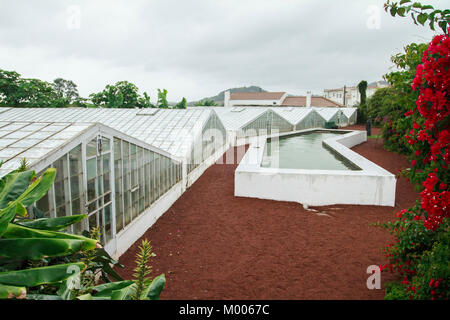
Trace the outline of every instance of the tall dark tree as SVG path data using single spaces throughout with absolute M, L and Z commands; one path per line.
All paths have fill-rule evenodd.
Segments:
M 53 81 L 52 85 L 56 93 L 60 99 L 64 99 L 67 103 L 68 104 L 72 103 L 80 98 L 78 91 L 77 86 L 74 82 L 70 80 L 66 80 L 62 78 L 58 78 Z
M 367 81 L 363 80 L 358 85 L 358 89 L 360 94 L 361 100 L 360 104 L 363 105 L 367 104 L 366 103 L 367 95 L 366 97 L 366 92 L 368 85 Z

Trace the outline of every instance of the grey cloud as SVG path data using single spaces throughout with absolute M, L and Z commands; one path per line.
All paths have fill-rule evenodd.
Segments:
M 167 87 L 170 101 L 184 97 L 194 99 L 214 95 L 227 87 L 239 85 L 259 85 L 269 90 L 287 90 L 293 93 L 301 93 L 310 89 L 319 94 L 323 88 L 353 84 L 362 79 L 377 80 L 390 66 L 389 57 L 409 42 L 430 39 L 433 33 L 424 27 L 417 27 L 407 18 L 393 18 L 381 11 L 381 29 L 369 30 L 366 26 L 368 5 L 376 5 L 381 8 L 384 1 L 297 1 L 293 0 L 275 1 L 200 1 L 162 1 L 3 1 L 0 12 L 0 49 L 6 57 L 7 67 L 27 76 L 54 78 L 62 75 L 76 79 L 82 94 L 86 95 L 116 80 L 128 80 L 136 83 L 141 89 L 154 93 L 158 87 Z M 81 8 L 81 29 L 69 30 L 66 26 L 68 16 L 67 7 L 74 4 Z M 9 52 L 24 51 L 20 58 L 9 56 Z M 443 1 L 435 1 L 436 7 L 446 8 Z

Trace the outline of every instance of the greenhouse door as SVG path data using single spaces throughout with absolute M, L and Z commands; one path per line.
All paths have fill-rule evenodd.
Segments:
M 113 193 L 111 181 L 112 168 L 111 145 L 111 139 L 103 136 L 99 136 L 89 141 L 86 145 L 86 188 L 87 192 L 86 203 L 86 210 L 88 213 L 87 226 L 89 231 L 97 227 L 100 234 L 100 242 L 106 248 L 108 252 L 114 252 L 116 247 L 115 240 L 115 235 L 113 221 Z

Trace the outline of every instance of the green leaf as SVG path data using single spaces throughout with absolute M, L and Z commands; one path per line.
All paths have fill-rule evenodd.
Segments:
M 79 240 L 83 241 L 83 244 L 81 250 L 89 250 L 94 249 L 97 245 L 97 240 L 92 239 L 82 236 L 65 233 L 54 231 L 49 231 L 29 228 L 12 223 L 10 223 L 7 228 L 3 235 L 4 239 L 32 238 L 37 238 L 41 239 L 43 238 L 52 239 Z
M 91 290 L 97 292 L 92 295 L 95 297 L 111 298 L 113 296 L 113 292 L 117 299 L 124 296 L 124 295 L 128 295 L 132 286 L 134 285 L 134 282 L 130 280 L 125 280 L 123 281 L 113 282 L 99 285 L 92 287 Z
M 415 24 L 418 25 L 417 21 L 413 12 L 411 12 L 411 16 Z
M 400 3 L 400 5 L 402 5 L 406 3 L 410 2 L 410 0 L 401 0 Z
M 14 201 L 26 191 L 30 183 L 31 179 L 35 177 L 34 171 L 26 171 L 24 172 L 8 174 L 2 180 L 4 183 L 1 190 L 0 195 L 0 209 L 6 208 L 9 202 Z
M 420 9 L 425 10 L 433 9 L 435 8 L 431 5 L 425 5 Z
M 417 16 L 417 20 L 421 25 L 425 25 L 423 24 L 427 21 L 428 17 L 428 14 L 424 13 L 422 13 Z
M 53 295 L 37 294 L 28 294 L 26 298 L 28 300 L 62 300 L 62 298 L 61 297 L 57 295 Z
M 1 209 L 0 210 L 0 237 L 5 233 L 10 223 L 14 218 L 16 214 L 16 206 L 13 202 L 13 204 L 8 206 L 7 208 Z
M 391 15 L 392 15 L 394 18 L 397 12 L 397 8 L 396 6 L 392 6 L 390 10 Z
M 122 268 L 125 267 L 117 261 L 111 258 L 109 254 L 103 249 L 105 248 L 96 248 L 95 251 L 95 256 L 92 261 L 98 263 L 103 266 L 102 267 L 102 271 L 114 279 L 118 281 L 122 281 L 123 279 L 113 268 L 112 266 L 118 266 Z
M 443 31 L 445 33 L 447 29 L 447 22 L 443 20 L 441 22 L 440 20 L 438 24 L 439 26 Z
M 166 275 L 162 274 L 153 279 L 148 289 L 147 298 L 150 300 L 158 300 L 160 295 L 163 290 L 165 286 L 166 281 L 165 276 Z
M 62 256 L 81 251 L 85 242 L 81 240 L 63 239 L 33 238 L 18 238 L 16 239 L 0 239 L 0 256 L 17 259 L 28 260 L 35 260 L 50 257 Z
M 94 300 L 91 298 L 93 298 L 91 294 L 90 293 L 86 293 L 88 294 L 81 295 L 75 298 L 78 300 Z
M 17 198 L 17 201 L 22 203 L 26 207 L 30 206 L 35 202 L 39 200 L 44 196 L 45 196 L 52 185 L 56 175 L 56 168 L 49 168 L 37 179 L 28 187 L 26 191 Z
M 68 216 L 53 218 L 46 218 L 26 220 L 16 221 L 15 223 L 19 225 L 35 229 L 57 231 L 66 229 L 67 227 L 80 221 L 88 216 L 84 214 L 79 214 L 81 215 L 76 215 Z
M 406 9 L 402 7 L 403 8 L 399 8 L 397 12 L 398 14 L 399 15 L 403 17 L 405 16 L 405 13 Z
M 22 299 L 26 297 L 26 288 L 22 286 L 12 286 L 4 285 L 0 284 L 0 299 L 9 299 L 11 298 Z
M 0 284 L 15 286 L 19 286 L 32 287 L 40 285 L 60 282 L 65 280 L 73 275 L 73 270 L 78 270 L 78 273 L 82 272 L 86 267 L 84 263 L 79 262 L 77 263 L 63 264 L 51 266 L 15 271 L 1 272 L 0 275 Z

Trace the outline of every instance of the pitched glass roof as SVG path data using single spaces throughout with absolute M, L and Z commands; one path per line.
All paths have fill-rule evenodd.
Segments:
M 0 169 L 0 176 L 4 176 L 11 171 L 17 169 L 24 157 L 30 166 L 46 155 L 61 146 L 92 125 L 92 124 L 49 122 L 44 123 L 11 121 L 0 121 L 0 159 L 3 163 Z
M 273 107 L 272 110 L 292 124 L 295 125 L 299 123 L 301 121 L 312 112 L 313 108 L 297 107 Z
M 194 136 L 201 130 L 213 111 L 211 108 L 190 108 L 186 110 L 164 109 L 158 109 L 157 112 L 145 112 L 141 109 L 119 109 L 97 108 L 11 108 L 6 112 L 0 113 L 0 121 L 19 121 L 23 119 L 34 122 L 41 122 L 50 120 L 64 122 L 75 122 L 100 123 L 122 132 L 130 136 L 154 146 L 162 149 L 176 156 L 184 157 L 190 150 L 192 141 Z
M 339 108 L 329 108 L 326 107 L 322 108 L 316 108 L 315 110 L 327 121 L 328 121 L 340 111 Z
M 268 110 L 268 107 L 242 107 L 239 112 L 234 111 L 236 107 L 215 107 L 214 110 L 217 114 L 219 118 L 222 122 L 224 126 L 227 130 L 238 130 L 251 121 L 255 119 Z
M 349 118 L 357 111 L 357 108 L 340 108 L 340 109 L 348 119 Z

